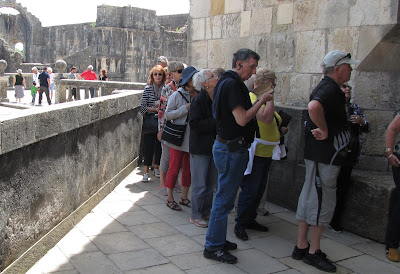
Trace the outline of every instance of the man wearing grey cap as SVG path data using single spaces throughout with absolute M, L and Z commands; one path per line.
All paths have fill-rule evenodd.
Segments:
M 346 124 L 345 96 L 340 87 L 343 83 L 349 81 L 352 69 L 351 64 L 359 64 L 358 60 L 351 59 L 351 54 L 336 50 L 328 53 L 324 58 L 321 66 L 323 71 L 324 77 L 310 95 L 310 101 L 308 105 L 309 114 L 305 125 L 305 147 L 304 159 L 306 167 L 305 181 L 298 202 L 296 217 L 299 221 L 298 226 L 298 240 L 292 254 L 293 259 L 300 260 L 321 270 L 329 272 L 336 272 L 336 267 L 320 249 L 320 241 L 324 226 L 329 225 L 334 212 L 336 201 L 336 181 L 343 160 L 346 146 L 350 140 Z M 307 236 L 310 225 L 311 226 L 310 245 Z

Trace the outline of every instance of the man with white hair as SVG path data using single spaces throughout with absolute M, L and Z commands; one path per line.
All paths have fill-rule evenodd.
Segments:
M 333 215 L 336 203 L 336 184 L 341 165 L 346 157 L 343 153 L 349 142 L 346 126 L 346 119 L 345 95 L 339 86 L 350 80 L 352 69 L 351 64 L 359 64 L 358 60 L 351 59 L 351 53 L 335 50 L 328 53 L 323 59 L 322 68 L 324 77 L 310 95 L 310 101 L 308 105 L 308 116 L 305 129 L 305 138 L 304 159 L 306 167 L 305 181 L 298 202 L 296 217 L 298 221 L 298 240 L 292 254 L 293 259 L 300 260 L 321 270 L 329 272 L 336 272 L 336 267 L 320 249 L 320 239 L 325 226 L 329 225 Z M 310 226 L 310 245 L 307 237 Z
M 93 70 L 93 66 L 91 65 L 89 65 L 87 69 L 87 70 L 80 74 L 81 77 L 85 79 L 83 80 L 97 80 L 97 76 L 95 72 Z M 91 98 L 93 98 L 95 94 L 93 86 L 88 89 L 90 90 L 90 94 Z

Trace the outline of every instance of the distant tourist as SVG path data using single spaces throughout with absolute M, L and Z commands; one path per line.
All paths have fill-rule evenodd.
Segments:
M 95 72 L 93 70 L 93 66 L 91 65 L 89 65 L 87 69 L 87 70 L 80 74 L 81 77 L 85 80 L 97 80 L 97 76 Z M 93 87 L 90 87 L 89 89 L 91 98 L 93 98 L 95 94 L 95 91 Z
M 74 65 L 71 69 L 70 73 L 68 75 L 68 79 L 76 80 L 77 79 L 81 79 L 81 77 L 80 75 L 76 73 L 77 69 Z M 71 98 L 74 97 L 74 100 L 77 100 L 77 88 L 76 86 L 72 86 L 71 89 Z
M 51 100 L 49 94 L 50 79 L 50 75 L 47 72 L 47 67 L 44 67 L 42 73 L 41 72 L 38 78 L 39 78 L 40 89 L 39 94 L 39 105 L 41 105 L 43 93 L 47 94 L 46 95 L 48 104 L 51 105 Z
M 167 67 L 169 62 L 168 61 L 167 57 L 163 56 L 160 56 L 157 60 L 157 65 L 161 65 L 164 69 L 165 68 Z
M 17 71 L 17 73 L 14 78 L 13 85 L 15 89 L 15 93 L 16 101 L 20 103 L 22 98 L 24 97 L 24 90 L 26 86 L 24 77 L 23 77 L 21 68 L 20 70 L 19 68 Z
M 103 81 L 108 81 L 107 72 L 105 69 L 101 69 L 100 72 L 100 76 L 99 74 L 98 80 Z
M 53 72 L 51 67 L 48 67 L 47 71 L 50 76 L 50 85 L 49 89 L 50 93 L 50 98 L 52 101 L 53 97 L 55 84 L 54 82 L 55 74 L 51 73 Z
M 37 87 L 39 88 L 40 86 L 38 78 L 39 75 L 37 67 L 32 67 L 32 71 L 33 75 L 32 74 L 33 82 L 37 83 L 36 84 L 36 88 Z
M 31 87 L 31 91 L 32 99 L 31 105 L 34 105 L 37 91 L 38 91 L 38 87 L 36 86 L 36 82 L 33 82 Z

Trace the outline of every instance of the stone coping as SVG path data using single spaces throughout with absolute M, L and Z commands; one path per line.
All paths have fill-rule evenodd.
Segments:
M 61 104 L 57 104 L 40 108 L 34 108 L 25 110 L 21 113 L 12 114 L 0 120 L 0 155 L 65 132 L 70 131 L 127 111 L 140 106 L 143 90 L 128 90 L 130 91 L 121 92 L 106 96 L 89 99 L 75 101 Z

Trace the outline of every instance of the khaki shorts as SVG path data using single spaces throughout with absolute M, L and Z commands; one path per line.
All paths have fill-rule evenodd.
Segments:
M 161 141 L 162 151 L 160 161 L 160 165 L 159 167 L 160 171 L 167 172 L 169 168 L 169 156 L 170 154 L 169 149 L 170 147 L 166 145 L 162 142 Z
M 305 159 L 306 169 L 306 173 L 305 180 L 298 202 L 296 217 L 299 220 L 304 221 L 310 225 L 328 226 L 331 221 L 336 205 L 336 193 L 337 177 L 340 170 L 340 166 L 337 166 L 319 163 Z M 319 172 L 319 179 L 316 178 L 317 168 Z

